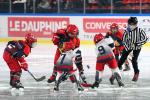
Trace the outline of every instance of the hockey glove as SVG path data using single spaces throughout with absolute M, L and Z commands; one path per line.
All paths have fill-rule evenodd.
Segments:
M 20 64 L 22 69 L 26 71 L 28 70 L 28 64 L 25 62 L 21 63 Z

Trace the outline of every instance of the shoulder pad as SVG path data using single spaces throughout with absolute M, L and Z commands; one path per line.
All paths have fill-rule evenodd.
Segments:
M 14 44 L 13 45 L 18 41 L 13 40 L 11 41 L 10 42 L 9 40 L 8 45 L 10 44 Z

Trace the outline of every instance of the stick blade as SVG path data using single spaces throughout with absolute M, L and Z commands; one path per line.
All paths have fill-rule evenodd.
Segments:
M 46 76 L 42 76 L 42 77 L 36 79 L 37 82 L 44 81 L 42 80 L 46 79 Z
M 85 83 L 81 83 L 81 86 L 86 87 L 91 87 L 92 85 L 93 84 Z

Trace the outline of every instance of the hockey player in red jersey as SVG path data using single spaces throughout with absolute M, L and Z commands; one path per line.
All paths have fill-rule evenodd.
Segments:
M 110 26 L 110 30 L 111 31 L 107 32 L 106 37 L 110 37 L 109 36 L 114 40 L 115 48 L 113 51 L 115 55 L 116 60 L 119 61 L 119 57 L 121 53 L 121 52 L 124 48 L 122 40 L 123 34 L 123 33 L 119 31 L 119 29 L 118 24 L 114 23 Z M 125 67 L 124 71 L 126 71 L 130 70 L 130 68 L 128 60 L 126 60 L 125 65 Z
M 114 76 L 117 81 L 119 86 L 124 86 L 124 85 L 121 80 L 121 75 L 120 75 L 116 59 L 115 58 L 113 51 L 114 47 L 114 40 L 113 42 L 112 38 L 108 37 L 110 38 L 106 38 L 100 33 L 101 34 L 96 34 L 94 38 L 94 42 L 96 46 L 97 57 L 96 68 L 95 82 L 92 87 L 94 88 L 95 87 L 99 87 L 99 85 L 102 80 L 102 76 L 104 68 L 105 65 L 107 64 L 112 71 L 112 75 Z
M 28 70 L 28 65 L 25 59 L 25 57 L 27 57 L 31 51 L 31 48 L 35 47 L 37 43 L 37 39 L 35 38 L 33 34 L 29 33 L 30 34 L 26 34 L 25 39 L 26 40 L 13 40 L 8 42 L 3 54 L 3 58 L 7 64 L 10 70 L 10 86 L 12 86 L 12 88 L 17 88 L 15 89 L 24 88 L 20 81 L 20 78 L 22 73 L 22 69 L 26 71 Z
M 57 46 L 57 48 L 54 60 L 54 67 L 53 71 L 52 76 L 51 75 L 47 82 L 50 83 L 55 81 L 57 75 L 56 68 L 56 63 L 59 57 L 60 57 L 61 52 L 61 50 L 62 52 L 65 47 L 70 45 L 70 43 L 73 43 L 75 47 L 73 48 L 79 48 L 80 44 L 80 41 L 78 37 L 77 37 L 79 33 L 79 31 L 76 25 L 75 25 L 69 24 L 71 25 L 68 25 L 66 29 L 58 29 L 56 33 L 53 34 L 53 39 L 52 37 L 53 44 Z M 79 50 L 77 51 L 78 55 L 75 58 L 75 63 L 79 71 L 79 75 L 83 81 L 84 82 L 85 82 L 85 78 L 83 70 L 82 59 L 81 51 Z

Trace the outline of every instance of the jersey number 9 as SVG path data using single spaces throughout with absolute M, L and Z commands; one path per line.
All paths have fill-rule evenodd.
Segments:
M 105 52 L 105 50 L 103 46 L 99 46 L 98 49 L 99 52 L 102 56 Z

